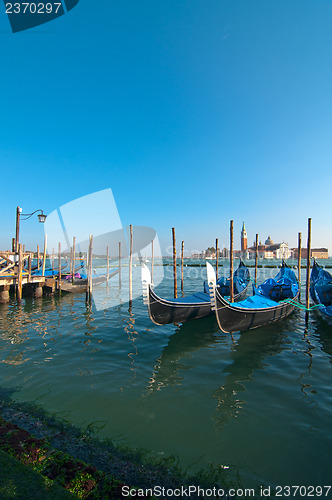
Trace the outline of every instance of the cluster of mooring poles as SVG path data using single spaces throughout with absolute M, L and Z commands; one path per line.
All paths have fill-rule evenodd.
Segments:
M 38 298 L 43 297 L 43 290 L 48 293 L 62 292 L 62 277 L 67 276 L 66 283 L 75 284 L 75 266 L 78 260 L 82 263 L 81 253 L 77 258 L 76 245 L 76 237 L 74 237 L 70 251 L 69 273 L 62 269 L 63 256 L 60 241 L 58 245 L 58 256 L 53 248 L 51 254 L 47 254 L 47 235 L 45 234 L 43 251 L 41 255 L 39 244 L 36 252 L 25 251 L 25 246 L 19 243 L 19 230 L 20 216 L 25 215 L 18 206 L 16 224 L 16 238 L 12 238 L 12 251 L 0 251 L 0 303 L 7 303 L 10 299 L 10 291 L 14 294 L 17 301 L 21 301 L 23 296 Z M 89 304 L 92 300 L 93 282 L 93 235 L 90 234 L 86 265 L 87 276 L 86 283 L 86 300 Z M 133 281 L 132 277 L 133 267 L 133 226 L 130 224 L 129 257 L 129 302 L 132 303 L 133 293 Z M 118 283 L 120 291 L 122 284 L 122 247 L 120 241 L 118 245 Z M 106 282 L 110 277 L 110 261 L 109 246 L 106 246 Z M 47 256 L 51 261 L 51 267 L 49 275 L 45 272 Z M 36 257 L 37 261 L 36 266 L 32 270 L 32 261 Z M 152 242 L 152 273 L 153 271 L 153 240 Z M 56 270 L 55 263 L 56 256 L 58 261 Z
M 74 236 L 70 253 L 70 273 L 62 273 L 61 265 L 62 259 L 61 243 L 58 244 L 58 272 L 55 276 L 55 252 L 54 248 L 51 255 L 52 267 L 52 276 L 45 275 L 47 251 L 47 235 L 45 235 L 44 246 L 42 255 L 38 244 L 36 253 L 25 251 L 25 246 L 19 243 L 19 231 L 21 216 L 29 218 L 38 211 L 42 213 L 38 215 L 40 222 L 44 222 L 46 217 L 40 209 L 30 214 L 22 214 L 21 208 L 17 207 L 16 224 L 16 237 L 12 239 L 12 251 L 0 251 L 0 302 L 8 302 L 10 291 L 14 290 L 17 301 L 21 302 L 23 291 L 25 296 L 42 297 L 44 288 L 47 293 L 61 292 L 61 279 L 63 274 L 70 275 L 70 281 L 74 286 L 75 278 L 76 248 L 76 240 Z M 93 235 L 90 235 L 87 256 L 86 300 L 89 304 L 92 298 L 93 284 Z M 309 310 L 310 292 L 311 223 L 311 217 L 308 222 L 306 277 L 306 309 Z M 234 247 L 233 243 L 234 233 L 234 221 L 230 220 L 230 302 L 234 301 L 234 285 L 233 281 L 234 259 Z M 133 292 L 133 282 L 132 278 L 133 264 L 133 226 L 129 225 L 129 303 L 132 304 Z M 178 297 L 177 270 L 177 254 L 175 228 L 172 228 L 173 258 L 174 298 Z M 301 261 L 302 235 L 298 232 L 298 276 L 299 286 L 301 283 Z M 181 292 L 184 293 L 184 241 L 181 241 Z M 255 266 L 254 283 L 257 287 L 258 251 L 258 234 L 256 234 L 255 243 Z M 118 246 L 119 279 L 119 289 L 121 289 L 121 278 L 122 254 L 121 241 Z M 110 263 L 109 246 L 106 247 L 106 279 L 108 283 L 110 272 Z M 154 241 L 151 240 L 151 278 L 153 283 L 154 261 Z M 218 270 L 220 253 L 218 237 L 216 239 L 216 275 L 218 279 Z M 35 254 L 37 261 L 36 267 L 33 271 L 31 262 Z M 27 260 L 27 269 L 25 265 Z
M 311 267 L 310 263 L 311 253 L 311 218 L 308 218 L 307 254 L 306 269 L 306 308 L 309 312 L 310 294 L 310 271 Z M 230 222 L 230 250 L 229 254 L 230 262 L 230 302 L 234 302 L 234 285 L 233 281 L 234 259 L 234 246 L 233 242 L 234 238 L 234 223 L 232 219 Z M 175 229 L 173 226 L 172 231 L 173 253 L 173 268 L 174 290 L 174 298 L 177 298 L 177 259 L 176 240 Z M 297 265 L 298 269 L 298 276 L 299 288 L 301 285 L 301 265 L 302 235 L 300 231 L 298 234 L 298 261 Z M 259 245 L 259 235 L 256 233 L 255 242 L 255 260 L 254 283 L 257 288 L 258 253 Z M 183 292 L 184 288 L 183 267 L 184 241 L 181 241 L 181 291 Z M 218 280 L 219 250 L 219 241 L 216 237 L 216 277 Z

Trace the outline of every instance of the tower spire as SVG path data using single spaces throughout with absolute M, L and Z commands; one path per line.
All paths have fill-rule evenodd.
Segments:
M 243 220 L 243 224 L 241 234 L 241 253 L 244 253 L 246 251 L 247 247 L 247 234 L 244 221 Z

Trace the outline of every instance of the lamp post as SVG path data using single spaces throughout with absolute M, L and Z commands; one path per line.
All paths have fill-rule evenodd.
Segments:
M 40 223 L 44 223 L 45 221 L 47 216 L 43 213 L 43 210 L 39 209 L 29 214 L 26 214 L 22 213 L 22 208 L 18 207 L 17 206 L 16 215 L 16 226 L 15 247 L 15 253 L 18 254 L 19 246 L 19 241 L 20 221 L 22 220 L 26 220 L 28 219 L 38 212 L 39 212 L 38 217 Z

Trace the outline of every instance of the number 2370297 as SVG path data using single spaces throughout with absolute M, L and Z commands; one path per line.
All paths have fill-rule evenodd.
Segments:
M 59 10 L 62 5 L 61 3 L 41 3 L 23 2 L 21 3 L 6 3 L 5 5 L 7 14 L 50 14 L 52 13 L 57 14 Z

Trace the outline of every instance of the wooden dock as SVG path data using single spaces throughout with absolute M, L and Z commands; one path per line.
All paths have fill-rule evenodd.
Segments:
M 33 252 L 23 252 L 20 244 L 19 252 L 7 251 L 0 251 L 0 303 L 7 303 L 10 299 L 10 293 L 16 295 L 17 300 L 21 300 L 22 296 L 28 297 L 29 296 L 36 298 L 42 297 L 43 291 L 54 292 L 56 288 L 56 279 L 53 277 L 46 277 L 42 275 L 36 275 L 32 274 L 31 263 L 33 256 Z

